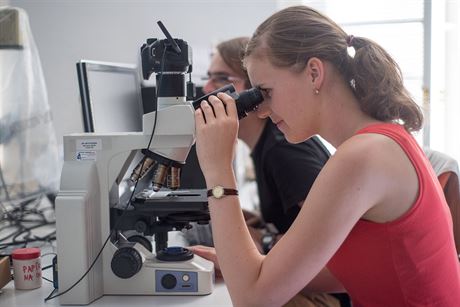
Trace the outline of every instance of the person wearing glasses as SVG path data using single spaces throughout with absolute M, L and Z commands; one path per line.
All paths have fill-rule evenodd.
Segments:
M 262 255 L 257 251 L 241 213 L 235 177 L 232 164 L 239 123 L 234 99 L 223 92 L 208 98 L 195 112 L 197 155 L 209 190 L 214 191 L 218 185 L 234 193 L 212 194 L 208 199 L 217 259 L 233 304 L 237 306 L 282 306 L 298 293 L 341 291 L 347 290 L 354 306 L 417 306 L 458 307 L 460 300 L 460 267 L 452 230 L 452 217 L 441 187 L 429 161 L 412 134 L 423 127 L 423 113 L 405 87 L 399 65 L 379 44 L 367 38 L 350 35 L 328 17 L 307 6 L 293 6 L 276 12 L 259 25 L 248 43 L 243 60 L 252 85 L 260 88 L 265 97 L 256 114 L 271 119 L 291 143 L 300 143 L 318 133 L 337 149 L 321 170 L 293 224 L 267 255 Z
M 254 168 L 259 200 L 260 215 L 249 211 L 243 210 L 247 226 L 256 245 L 261 253 L 267 254 L 280 238 L 289 228 L 295 219 L 307 195 L 317 176 L 330 156 L 329 151 L 316 136 L 298 144 L 290 144 L 278 129 L 268 118 L 264 117 L 256 110 L 240 121 L 237 137 L 249 147 Z M 205 94 L 232 83 L 238 93 L 252 87 L 242 63 L 245 48 L 249 40 L 249 37 L 239 37 L 218 43 L 212 56 L 203 88 Z M 308 300 L 320 302 L 325 306 L 341 306 L 336 298 L 326 294 L 315 294 L 310 296 Z M 203 246 L 195 246 L 193 250 L 200 250 L 212 254 L 214 249 Z

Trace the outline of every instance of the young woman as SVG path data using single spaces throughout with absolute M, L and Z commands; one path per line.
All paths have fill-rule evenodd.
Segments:
M 291 225 L 298 213 L 314 181 L 331 154 L 328 151 L 317 137 L 310 138 L 304 142 L 293 144 L 287 142 L 284 136 L 266 116 L 255 111 L 250 113 L 239 122 L 238 138 L 246 143 L 251 151 L 251 157 L 255 167 L 255 178 L 257 183 L 260 206 L 263 222 L 272 223 L 280 233 L 284 234 Z M 219 43 L 211 58 L 211 62 L 208 69 L 208 80 L 202 89 L 207 94 L 232 82 L 239 93 L 251 87 L 250 80 L 241 62 L 249 37 L 239 37 Z M 268 251 L 267 246 L 263 246 L 261 239 L 263 233 L 258 229 L 250 227 L 252 235 L 260 251 Z M 246 211 L 245 217 L 252 217 L 246 221 L 252 224 L 261 224 L 260 219 Z
M 299 212 L 309 191 L 320 171 L 330 156 L 329 152 L 315 135 L 303 142 L 296 144 L 289 143 L 275 125 L 270 121 L 268 117 L 255 111 L 239 121 L 238 139 L 243 141 L 250 149 L 258 191 L 260 215 L 244 210 L 243 214 L 250 233 L 259 251 L 265 254 L 271 249 L 292 224 Z M 247 72 L 243 66 L 242 60 L 249 37 L 239 37 L 220 42 L 216 47 L 211 57 L 207 80 L 203 88 L 204 93 L 207 94 L 230 83 L 234 85 L 237 92 L 241 92 L 252 87 Z M 333 294 L 337 297 L 324 293 L 312 293 L 305 297 L 296 297 L 296 302 L 302 301 L 302 305 L 318 300 L 325 306 L 340 306 L 339 301 L 350 302 L 346 294 Z M 210 231 L 210 225 L 195 225 L 189 233 L 191 238 L 190 243 L 197 244 L 212 245 L 212 237 Z M 214 248 L 203 246 L 193 246 L 195 253 L 215 253 Z M 200 235 L 192 236 L 194 231 L 201 231 Z M 193 238 L 205 238 L 200 243 Z M 220 272 L 216 270 L 216 275 L 220 276 Z
M 318 133 L 337 148 L 315 181 L 294 223 L 266 257 L 259 253 L 250 237 L 236 196 L 232 191 L 236 186 L 232 162 L 238 127 L 235 103 L 228 95 L 219 94 L 204 101 L 196 112 L 197 152 L 208 189 L 218 192 L 220 186 L 228 189 L 223 197 L 210 191 L 209 203 L 217 258 L 234 304 L 238 306 L 281 306 L 299 292 L 318 291 L 330 292 L 346 290 L 350 294 L 354 306 L 457 306 L 460 301 L 460 268 L 454 245 L 451 216 L 435 174 L 411 133 L 422 127 L 422 114 L 404 87 L 399 67 L 381 46 L 365 38 L 348 35 L 329 18 L 308 7 L 296 6 L 277 12 L 260 25 L 248 44 L 244 60 L 252 85 L 259 86 L 264 93 L 266 99 L 257 112 L 267 117 L 282 131 L 289 142 L 299 143 Z M 355 48 L 354 58 L 348 54 L 347 48 Z

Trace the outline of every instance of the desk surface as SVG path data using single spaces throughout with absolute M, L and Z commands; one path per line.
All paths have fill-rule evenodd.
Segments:
M 204 296 L 104 296 L 93 302 L 90 306 L 150 306 L 228 306 L 232 306 L 229 294 L 223 281 L 218 281 L 212 294 Z M 52 284 L 44 280 L 41 288 L 30 290 L 16 290 L 12 281 L 2 289 L 3 293 L 0 296 L 0 305 L 12 307 L 17 306 L 25 307 L 26 306 L 60 306 L 58 298 L 49 301 L 45 303 L 44 298 L 48 296 L 52 290 Z

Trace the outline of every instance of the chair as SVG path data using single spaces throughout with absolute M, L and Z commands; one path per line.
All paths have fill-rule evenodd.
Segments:
M 430 162 L 436 174 L 443 189 L 446 200 L 451 212 L 453 223 L 453 228 L 455 244 L 458 253 L 460 256 L 460 204 L 459 169 L 458 162 L 450 156 L 440 152 L 426 148 L 423 149 Z

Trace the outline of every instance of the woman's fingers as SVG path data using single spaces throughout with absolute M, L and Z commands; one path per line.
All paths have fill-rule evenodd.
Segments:
M 195 111 L 195 121 L 197 126 L 201 126 L 205 124 L 206 123 L 205 118 L 203 112 L 201 108 L 197 108 Z
M 227 114 L 225 110 L 225 106 L 222 100 L 215 96 L 210 96 L 208 100 L 211 105 L 212 105 L 214 112 L 216 118 L 222 118 L 227 116 Z
M 237 117 L 237 113 L 236 104 L 235 100 L 230 96 L 227 94 L 222 92 L 217 94 L 218 98 L 222 100 L 225 107 L 226 114 L 230 117 Z
M 196 246 L 192 246 L 186 247 L 190 250 L 195 254 L 213 262 L 215 267 L 216 278 L 217 277 L 222 277 L 222 276 L 216 253 L 215 248 L 201 245 L 194 245 Z
M 206 123 L 211 123 L 215 121 L 215 117 L 214 112 L 211 106 L 208 101 L 204 100 L 203 100 L 200 105 L 200 108 L 204 117 L 205 124 Z
M 218 93 L 217 97 L 213 95 L 208 97 L 208 101 L 202 101 L 200 105 L 204 115 L 206 123 L 212 123 L 215 118 L 233 117 L 237 116 L 236 104 L 233 98 L 227 94 L 223 93 Z
M 237 140 L 238 122 L 238 118 L 228 116 L 225 109 L 226 107 L 222 100 L 215 96 L 210 96 L 208 101 L 201 102 L 200 111 L 196 110 L 196 135 L 197 153 L 201 169 L 206 178 L 210 174 L 214 173 L 224 165 L 228 166 L 233 162 L 235 145 Z M 226 95 L 221 98 L 226 99 L 231 107 L 233 99 Z
M 199 246 L 191 246 L 187 248 L 193 252 L 193 253 L 198 255 L 204 258 L 216 263 L 217 261 L 217 257 L 214 248 L 198 245 Z

